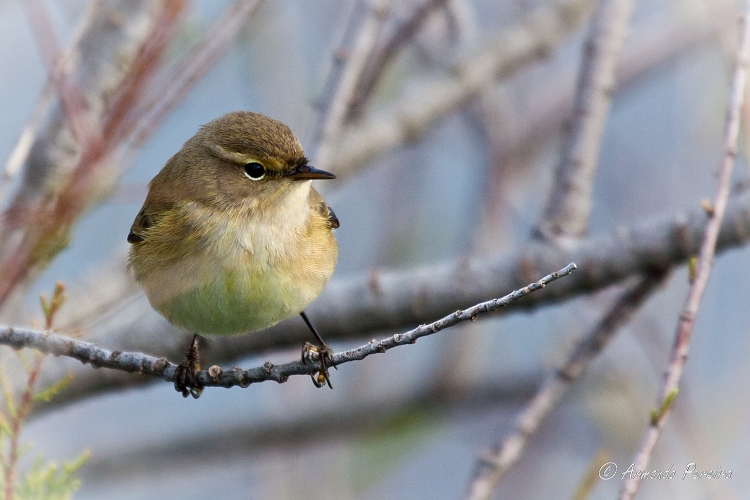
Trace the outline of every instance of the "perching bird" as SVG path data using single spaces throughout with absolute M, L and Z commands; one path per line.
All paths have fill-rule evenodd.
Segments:
M 127 239 L 131 246 L 129 264 L 153 307 L 171 323 L 196 334 L 175 383 L 178 391 L 198 397 L 202 389 L 194 379 L 198 367 L 197 334 L 241 334 L 262 330 L 299 313 L 318 339 L 321 368 L 315 385 L 329 384 L 326 362 L 331 353 L 304 314 L 304 308 L 323 291 L 335 268 L 338 252 L 333 230 L 339 227 L 339 220 L 311 184 L 311 180 L 336 178 L 333 174 L 310 167 L 298 140 L 285 124 L 257 113 L 237 111 L 225 115 L 203 126 L 166 164 L 150 183 L 147 197 L 131 228 Z

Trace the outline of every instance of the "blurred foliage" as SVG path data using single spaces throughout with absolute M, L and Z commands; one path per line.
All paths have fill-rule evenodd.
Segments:
M 407 408 L 378 423 L 371 429 L 354 445 L 355 452 L 352 458 L 352 472 L 351 483 L 356 491 L 364 492 L 379 480 L 401 464 L 405 458 L 419 453 L 420 449 L 429 442 L 429 438 L 439 426 L 439 418 L 425 406 L 415 405 Z
M 66 500 L 72 498 L 74 493 L 80 486 L 80 480 L 75 477 L 75 473 L 90 459 L 90 452 L 84 451 L 79 456 L 60 465 L 55 462 L 46 462 L 43 456 L 37 457 L 30 471 L 26 473 L 16 485 L 13 500 L 43 500 Z M 0 487 L 5 488 L 4 479 L 0 476 Z
M 26 383 L 23 391 L 18 395 L 14 393 L 5 365 L 0 367 L 0 384 L 3 393 L 4 407 L 0 411 L 0 465 L 2 469 L 0 476 L 0 500 L 63 500 L 72 498 L 73 493 L 80 487 L 80 481 L 74 475 L 86 462 L 90 456 L 89 451 L 84 451 L 77 457 L 60 465 L 53 461 L 47 461 L 42 455 L 38 455 L 29 471 L 22 475 L 18 471 L 21 457 L 29 451 L 30 445 L 20 446 L 20 435 L 34 402 L 48 401 L 63 390 L 72 381 L 71 377 L 65 377 L 55 384 L 39 392 L 35 392 L 35 383 L 45 356 L 38 352 L 26 357 L 24 352 L 16 352 L 20 365 L 26 373 Z M 40 295 L 40 301 L 45 320 L 45 328 L 51 329 L 56 314 L 65 301 L 65 287 L 58 281 L 50 300 L 44 294 Z

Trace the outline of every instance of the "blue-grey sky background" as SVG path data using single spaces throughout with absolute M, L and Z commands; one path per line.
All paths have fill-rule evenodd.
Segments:
M 80 499 L 303 498 L 339 499 L 456 498 L 464 491 L 474 462 L 482 450 L 506 434 L 525 399 L 506 396 L 470 404 L 409 404 L 440 377 L 455 377 L 473 388 L 480 381 L 492 386 L 525 387 L 559 364 L 576 340 L 593 325 L 617 293 L 612 289 L 537 311 L 481 320 L 333 372 L 335 390 L 317 390 L 302 376 L 281 385 L 266 383 L 245 389 L 207 390 L 199 401 L 183 400 L 165 383 L 106 394 L 34 417 L 24 435 L 37 451 L 54 460 L 67 460 L 86 448 L 94 454 L 81 473 Z M 488 139 L 472 110 L 452 114 L 417 143 L 383 155 L 352 178 L 321 189 L 341 221 L 339 265 L 333 279 L 378 268 L 406 268 L 496 248 L 503 252 L 526 240 L 543 207 L 562 142 L 557 131 L 533 147 L 533 153 L 513 162 L 496 235 L 481 224 L 490 197 Z M 314 102 L 318 98 L 351 5 L 344 0 L 266 2 L 230 50 L 167 119 L 122 175 L 122 189 L 81 221 L 70 244 L 35 283 L 27 301 L 28 322 L 38 316 L 35 296 L 61 280 L 71 287 L 127 250 L 126 233 L 144 198 L 147 182 L 202 124 L 238 108 L 265 113 L 289 124 L 309 152 L 316 119 Z M 713 38 L 673 57 L 616 92 L 603 141 L 594 192 L 591 234 L 601 234 L 653 217 L 693 207 L 713 194 L 731 66 L 722 45 Z M 645 483 L 638 498 L 750 498 L 749 398 L 743 387 L 749 375 L 749 248 L 739 248 L 719 255 L 698 317 L 680 396 L 651 462 L 657 470 L 674 465 L 678 479 Z M 526 454 L 499 490 L 497 498 L 570 498 L 598 450 L 606 449 L 621 469 L 625 470 L 656 399 L 678 315 L 687 289 L 687 272 L 682 266 L 612 343 L 534 437 Z M 46 82 L 46 76 L 20 0 L 0 0 L 0 110 L 0 158 L 8 158 Z M 528 87 L 555 93 L 554 74 L 545 82 L 545 67 L 577 71 L 583 30 L 557 53 L 501 84 L 508 124 L 523 123 Z M 378 102 L 386 102 L 424 75 L 442 71 L 410 50 L 396 62 Z M 478 37 L 512 23 L 527 2 L 466 1 L 474 10 Z M 710 2 L 698 0 L 638 1 L 634 25 L 660 12 L 711 14 Z M 186 46 L 198 39 L 230 3 L 198 1 L 180 38 Z M 69 43 L 86 1 L 47 2 L 62 41 Z M 681 473 L 690 461 L 700 468 L 733 470 L 732 480 L 680 481 Z M 342 429 L 316 438 L 316 428 L 305 423 L 327 415 L 342 419 Z M 388 418 L 350 422 L 343 417 L 365 409 L 387 408 Z M 590 498 L 614 498 L 620 481 L 597 482 Z M 295 358 L 296 350 L 236 362 L 243 366 Z M 743 148 L 734 174 L 737 181 L 749 177 Z M 140 296 L 138 314 L 162 322 Z M 434 363 L 455 351 L 457 363 Z

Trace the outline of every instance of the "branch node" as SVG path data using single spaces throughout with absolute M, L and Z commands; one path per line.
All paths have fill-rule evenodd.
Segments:
M 382 296 L 382 289 L 380 283 L 380 274 L 378 270 L 372 268 L 368 275 L 368 288 L 373 296 Z
M 695 319 L 696 316 L 694 312 L 686 310 L 683 310 L 679 316 L 680 321 L 682 322 L 689 323 L 693 323 Z
M 18 347 L 27 344 L 44 353 L 64 354 L 96 367 L 103 367 L 159 377 L 173 382 L 177 377 L 177 367 L 164 358 L 158 358 L 135 352 L 110 351 L 99 348 L 96 344 L 66 337 L 51 332 L 35 331 L 19 327 L 13 328 L 0 326 L 0 343 Z M 522 294 L 517 290 L 503 297 L 478 304 L 465 310 L 459 310 L 432 323 L 377 341 L 334 355 L 331 366 L 336 366 L 347 362 L 360 360 L 375 353 L 383 353 L 393 347 L 407 344 L 415 344 L 417 339 L 445 329 L 485 312 L 495 310 L 502 304 L 513 301 L 534 291 L 536 287 L 528 287 Z M 258 368 L 244 370 L 237 365 L 228 373 L 215 365 L 197 374 L 197 379 L 203 386 L 246 387 L 256 382 L 275 380 L 280 383 L 286 382 L 291 375 L 311 374 L 310 369 L 303 366 L 304 359 L 276 366 L 268 361 Z M 565 269 L 545 276 L 536 284 L 550 282 L 568 273 L 562 272 L 572 267 L 570 263 Z M 310 350 L 310 359 L 316 360 L 320 355 Z
M 650 413 L 650 422 L 652 426 L 657 426 L 674 403 L 675 398 L 678 394 L 679 390 L 675 388 L 667 394 L 662 403 L 659 409 L 652 409 Z
M 217 365 L 212 365 L 214 366 L 209 367 L 208 372 L 209 377 L 215 382 L 218 382 L 219 377 L 223 374 L 223 371 L 221 367 Z
M 701 207 L 704 211 L 709 217 L 713 217 L 714 213 L 715 213 L 715 209 L 710 200 L 704 198 L 699 201 L 701 202 L 700 203 Z

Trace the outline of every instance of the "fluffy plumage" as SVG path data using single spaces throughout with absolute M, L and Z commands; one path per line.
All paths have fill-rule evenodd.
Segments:
M 310 179 L 334 177 L 309 166 L 299 143 L 289 128 L 280 122 L 256 113 L 234 111 L 207 124 L 174 155 L 151 182 L 145 203 L 132 225 L 128 239 L 131 243 L 130 264 L 136 279 L 143 287 L 152 306 L 170 322 L 193 332 L 205 334 L 233 334 L 260 330 L 301 312 L 325 287 L 335 267 L 338 248 L 332 230 L 338 226 L 338 220 L 322 198 L 310 185 Z M 261 164 L 262 178 L 255 180 L 246 173 L 247 165 Z

